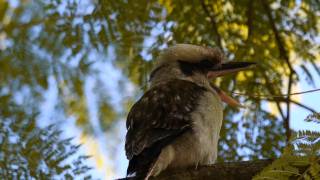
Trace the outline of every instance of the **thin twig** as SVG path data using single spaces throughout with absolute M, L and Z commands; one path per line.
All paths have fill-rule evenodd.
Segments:
M 292 93 L 288 95 L 289 94 L 273 95 L 268 95 L 254 94 L 250 95 L 243 93 L 232 92 L 230 93 L 239 96 L 244 96 L 260 100 L 264 100 L 278 102 L 287 102 L 287 98 L 284 98 L 288 96 L 289 96 L 305 94 L 311 93 L 315 92 L 320 91 L 320 88 L 316 89 L 315 89 L 304 91 Z M 298 106 L 308 110 L 309 111 L 313 113 L 314 113 L 318 112 L 312 108 L 298 102 L 291 99 L 290 98 L 290 103 L 292 103 Z
M 278 104 L 282 102 L 286 102 L 286 98 L 280 97 L 270 97 L 272 98 L 266 97 L 262 98 L 252 97 L 253 99 L 262 100 L 270 101 L 275 102 Z M 290 103 L 292 103 L 311 112 L 312 113 L 316 113 L 318 112 L 314 109 L 310 107 L 300 103 L 300 102 L 290 99 Z
M 308 110 L 313 113 L 317 113 L 317 111 L 305 105 L 293 100 L 291 100 L 292 103 L 303 108 Z
M 310 93 L 318 91 L 320 91 L 320 88 L 316 89 L 314 89 L 305 91 L 297 92 L 288 94 L 272 95 L 266 95 L 256 94 L 250 95 L 243 93 L 231 92 L 232 94 L 244 96 L 251 97 L 262 97 L 260 98 L 269 97 L 285 97 L 289 96 L 298 95 Z

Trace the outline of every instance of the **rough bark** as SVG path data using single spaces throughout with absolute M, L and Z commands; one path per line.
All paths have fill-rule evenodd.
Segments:
M 158 176 L 154 178 L 149 179 L 156 180 L 167 180 L 171 179 L 178 180 L 200 180 L 204 179 L 217 180 L 250 180 L 255 175 L 268 165 L 271 164 L 272 160 L 257 160 L 255 161 L 232 162 L 224 163 L 218 163 L 213 165 L 207 166 L 198 166 L 197 169 L 193 168 L 182 169 L 173 171 L 165 171 Z M 143 179 L 138 177 L 132 177 L 126 178 L 120 180 L 130 180 Z

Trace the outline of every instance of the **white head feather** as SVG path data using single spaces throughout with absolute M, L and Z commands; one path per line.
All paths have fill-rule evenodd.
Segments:
M 206 75 L 201 74 L 196 72 L 193 76 L 188 76 L 183 73 L 180 68 L 178 61 L 193 63 L 198 63 L 204 60 L 208 60 L 218 65 L 222 63 L 224 56 L 222 52 L 217 48 L 212 48 L 194 45 L 188 44 L 178 44 L 168 48 L 161 52 L 157 60 L 152 72 L 151 77 L 150 75 L 151 86 L 174 79 L 181 79 L 190 81 L 194 82 L 198 84 L 209 84 Z
M 224 55 L 219 48 L 212 48 L 201 46 L 189 44 L 177 44 L 174 46 L 172 46 L 166 49 L 161 53 L 157 59 L 156 65 L 155 68 L 156 68 L 164 64 L 179 60 L 188 62 L 193 63 L 200 62 L 200 61 L 205 59 L 217 61 L 217 63 L 221 63 L 224 59 Z

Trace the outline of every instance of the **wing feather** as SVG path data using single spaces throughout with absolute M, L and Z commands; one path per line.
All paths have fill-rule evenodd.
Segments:
M 192 129 L 192 124 L 191 113 L 197 106 L 199 97 L 200 97 L 206 89 L 190 81 L 180 80 L 177 79 L 154 87 L 147 91 L 133 106 L 128 115 L 126 124 L 128 131 L 127 131 L 125 148 L 127 157 L 130 160 L 128 170 L 128 175 L 140 169 L 147 168 L 141 166 L 147 166 L 158 156 L 161 151 L 161 149 L 177 137 L 186 131 Z
M 128 167 L 128 172 L 135 171 L 133 166 L 137 166 L 132 163 L 138 161 L 133 158 L 145 157 L 151 154 L 156 157 L 146 157 L 150 159 L 157 157 L 162 148 L 182 133 L 192 128 L 192 122 L 190 114 L 196 107 L 198 102 L 199 97 L 206 89 L 189 81 L 181 80 L 173 80 L 164 84 L 156 86 L 146 92 L 133 106 L 128 115 L 126 124 L 128 131 L 126 137 L 126 141 L 125 148 L 127 157 L 131 162 L 131 171 Z

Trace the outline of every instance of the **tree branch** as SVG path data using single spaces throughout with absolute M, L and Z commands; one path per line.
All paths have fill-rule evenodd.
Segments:
M 207 16 L 210 18 L 210 23 L 211 21 L 212 28 L 216 36 L 214 37 L 216 38 L 215 41 L 220 49 L 223 50 L 221 42 L 221 37 L 218 31 L 216 19 L 215 21 L 215 15 L 211 13 L 210 12 L 207 6 L 204 1 L 205 0 L 200 0 L 201 4 L 202 7 Z M 211 11 L 213 12 L 212 8 Z
M 193 168 L 182 169 L 173 171 L 165 171 L 158 176 L 154 178 L 149 178 L 155 180 L 166 180 L 170 179 L 179 180 L 187 180 L 202 179 L 219 180 L 223 179 L 224 180 L 239 180 L 237 179 L 246 180 L 250 180 L 255 175 L 259 172 L 265 167 L 271 164 L 272 160 L 256 160 L 254 161 L 233 162 L 221 163 L 217 163 L 213 165 L 207 166 L 199 166 L 196 170 L 193 166 Z M 120 180 L 128 180 L 143 179 L 140 177 L 131 177 L 129 178 L 124 178 Z
M 265 73 L 263 73 L 264 78 L 266 81 L 266 87 L 271 94 L 277 94 L 272 87 L 273 87 Z M 283 120 L 285 119 L 285 118 L 284 114 L 280 105 L 280 102 L 276 101 L 275 100 L 277 108 Z
M 291 94 L 293 75 L 293 71 L 290 70 L 288 85 L 287 93 L 288 95 L 286 99 L 286 108 L 287 106 L 286 113 L 287 113 L 285 121 L 284 120 L 285 125 L 287 142 L 289 142 L 291 136 L 290 123 L 289 125 L 290 117 L 290 112 L 291 106 L 290 108 L 291 101 L 290 94 Z
M 318 112 L 314 109 L 305 105 L 293 100 L 290 101 L 290 102 L 296 105 L 309 111 L 313 113 L 317 113 Z
M 279 32 L 276 26 L 276 24 L 273 17 L 271 13 L 271 10 L 267 2 L 267 0 L 261 0 L 263 7 L 268 17 L 269 23 L 272 29 L 273 33 L 274 34 L 278 49 L 279 49 L 279 54 L 281 59 L 284 59 L 290 71 L 289 74 L 288 86 L 287 93 L 288 94 L 292 93 L 291 92 L 293 81 L 293 75 L 296 74 L 296 73 L 289 60 L 288 54 L 284 46 L 284 43 L 283 43 Z M 286 130 L 286 138 L 287 142 L 289 141 L 291 134 L 290 125 L 289 127 L 290 115 L 290 99 L 291 99 L 290 95 L 288 95 L 286 99 L 286 116 L 283 120 L 284 126 Z
M 247 17 L 247 22 L 246 22 L 248 29 L 247 40 L 252 36 L 253 28 L 253 21 L 254 9 L 253 11 L 254 2 L 253 0 L 249 0 L 247 5 L 247 9 L 246 13 Z
M 284 46 L 283 47 L 284 42 L 283 44 L 280 34 L 277 29 L 276 24 L 273 17 L 271 13 L 271 10 L 269 6 L 266 1 L 267 0 L 261 0 L 263 6 L 266 13 L 268 17 L 269 23 L 271 27 L 274 34 L 277 45 L 277 46 L 279 49 L 280 58 L 284 59 L 285 60 L 287 64 L 290 69 L 290 70 L 294 70 L 293 69 L 289 61 L 289 58 L 286 50 Z

